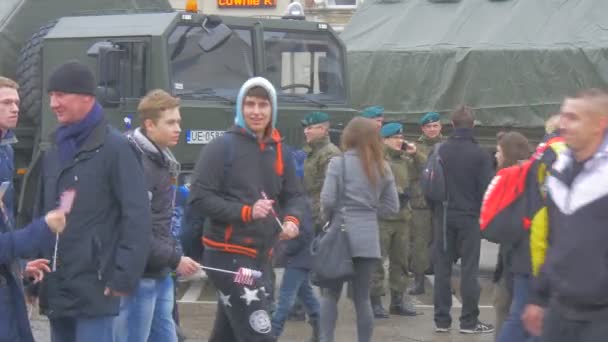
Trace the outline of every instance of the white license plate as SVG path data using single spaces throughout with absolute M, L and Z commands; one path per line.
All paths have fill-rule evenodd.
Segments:
M 219 131 L 197 130 L 187 130 L 186 135 L 186 140 L 187 144 L 208 144 L 211 140 L 224 134 L 226 131 Z

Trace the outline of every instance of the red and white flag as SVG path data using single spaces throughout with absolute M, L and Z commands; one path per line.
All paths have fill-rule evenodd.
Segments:
M 75 189 L 70 189 L 63 192 L 60 197 L 60 201 L 59 208 L 57 208 L 67 214 L 71 211 L 75 199 L 76 193 Z

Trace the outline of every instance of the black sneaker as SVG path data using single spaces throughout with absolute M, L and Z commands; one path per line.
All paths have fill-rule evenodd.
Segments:
M 465 334 L 481 334 L 492 333 L 495 331 L 494 326 L 490 324 L 486 324 L 478 321 L 476 325 L 470 328 L 465 328 L 461 327 L 460 329 L 460 333 Z

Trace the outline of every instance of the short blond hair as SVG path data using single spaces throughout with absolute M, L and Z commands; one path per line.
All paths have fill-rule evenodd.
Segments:
M 560 114 L 553 114 L 545 123 L 545 131 L 547 134 L 551 134 L 558 130 L 559 129 L 560 121 Z
M 169 109 L 173 109 L 179 107 L 180 103 L 180 99 L 172 96 L 162 89 L 154 89 L 147 93 L 140 101 L 137 110 L 139 112 L 142 124 L 146 120 L 151 120 L 155 123 L 157 123 L 162 112 Z
M 11 79 L 6 77 L 0 76 L 0 88 L 9 88 L 17 90 L 19 89 L 19 87 L 18 83 Z

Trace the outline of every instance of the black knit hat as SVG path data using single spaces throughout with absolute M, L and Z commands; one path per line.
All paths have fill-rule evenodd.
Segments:
M 76 94 L 81 94 L 95 96 L 96 82 L 92 72 L 86 65 L 74 60 L 65 63 L 56 68 L 51 75 L 48 82 L 48 92 L 56 91 L 60 92 Z

